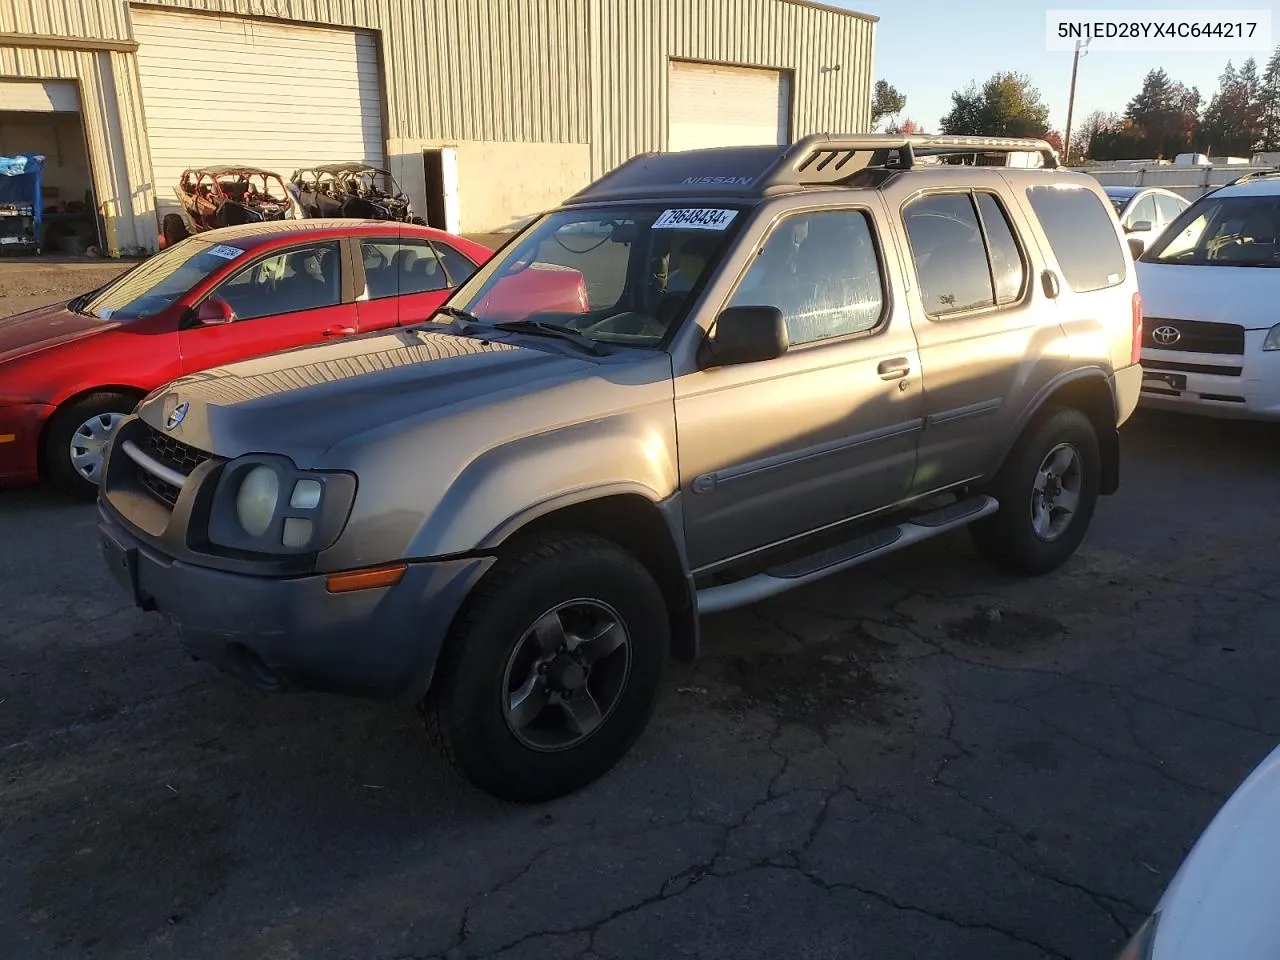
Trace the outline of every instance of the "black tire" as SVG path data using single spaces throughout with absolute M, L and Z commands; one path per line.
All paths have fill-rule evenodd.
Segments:
M 499 799 L 523 803 L 541 802 L 576 791 L 602 776 L 625 755 L 645 728 L 655 708 L 670 648 L 670 626 L 664 598 L 652 575 L 632 555 L 610 541 L 586 534 L 567 533 L 534 539 L 501 560 L 472 593 L 449 636 L 432 689 L 421 709 L 431 739 L 460 774 Z M 503 704 L 511 689 L 506 667 L 535 621 L 559 605 L 577 600 L 601 602 L 617 613 L 630 638 L 629 669 L 602 722 L 584 739 L 557 752 L 542 752 L 519 740 L 508 723 Z
M 101 392 L 88 395 L 57 410 L 51 418 L 44 432 L 41 450 L 41 458 L 44 477 L 61 492 L 78 499 L 93 500 L 97 495 L 98 485 L 81 474 L 72 462 L 70 448 L 74 435 L 81 425 L 93 418 L 110 414 L 129 415 L 137 404 L 138 396 L 115 392 Z
M 162 232 L 167 246 L 171 246 L 182 241 L 189 236 L 185 223 L 179 214 L 170 213 L 164 216 L 162 222 Z
M 1100 487 L 1101 457 L 1097 435 L 1089 419 L 1077 409 L 1051 408 L 1042 412 L 1023 433 L 986 491 L 1001 503 L 998 512 L 973 524 L 970 532 L 978 551 L 985 559 L 1011 572 L 1033 576 L 1045 574 L 1057 569 L 1073 554 L 1085 537 L 1095 509 Z M 1033 524 L 1032 498 L 1039 469 L 1049 455 L 1062 444 L 1069 444 L 1079 456 L 1079 503 L 1060 533 L 1053 539 L 1045 539 L 1038 534 Z

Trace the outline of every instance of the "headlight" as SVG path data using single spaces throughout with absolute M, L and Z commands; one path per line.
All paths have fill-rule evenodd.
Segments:
M 1280 324 L 1277 324 L 1269 330 L 1263 342 L 1262 350 L 1269 351 L 1280 350 Z
M 1152 960 L 1155 956 L 1154 951 L 1156 930 L 1158 923 L 1159 913 L 1151 915 L 1134 934 L 1114 960 Z
M 280 484 L 276 472 L 269 467 L 260 465 L 252 468 L 245 475 L 236 494 L 236 516 L 242 529 L 251 537 L 260 537 L 267 531 L 275 514 L 279 499 Z
M 354 501 L 357 478 L 347 472 L 299 470 L 286 456 L 248 455 L 225 464 L 217 481 L 209 507 L 208 540 L 215 545 L 246 552 L 282 555 L 313 553 L 331 546 L 342 532 Z

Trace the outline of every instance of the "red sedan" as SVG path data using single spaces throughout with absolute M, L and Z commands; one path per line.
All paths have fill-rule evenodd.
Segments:
M 488 248 L 442 231 L 404 223 L 325 219 L 316 221 L 283 221 L 225 228 L 199 234 L 165 249 L 107 285 L 69 301 L 0 320 L 0 482 L 31 482 L 42 476 L 70 493 L 94 496 L 101 467 L 101 448 L 113 427 L 148 392 L 181 375 L 284 349 L 428 319 L 454 289 L 493 254 Z

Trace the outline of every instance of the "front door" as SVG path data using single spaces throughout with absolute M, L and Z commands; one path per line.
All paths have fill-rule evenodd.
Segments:
M 904 495 L 913 472 L 922 420 L 919 365 L 914 335 L 900 295 L 886 279 L 881 235 L 871 209 L 853 207 L 785 215 L 775 223 L 725 306 L 770 305 L 783 310 L 791 347 L 778 359 L 689 373 L 676 381 L 676 415 L 686 534 L 692 567 L 704 568 L 897 502 Z
M 222 298 L 231 308 L 236 319 L 230 323 L 188 326 L 180 331 L 179 340 L 184 374 L 289 348 L 323 342 L 357 333 L 358 322 L 355 304 L 344 294 L 342 242 L 330 241 L 276 250 L 247 264 L 211 290 L 208 296 Z

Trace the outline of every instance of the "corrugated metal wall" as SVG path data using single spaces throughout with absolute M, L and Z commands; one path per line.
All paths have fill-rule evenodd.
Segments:
M 118 0 L 0 0 L 0 34 L 10 33 L 118 40 L 130 39 L 124 4 Z
M 151 5 L 359 27 L 382 31 L 390 138 L 433 140 L 496 140 L 592 144 L 594 174 L 600 174 L 637 153 L 666 147 L 667 65 L 669 58 L 715 61 L 790 70 L 793 75 L 793 136 L 820 131 L 861 131 L 869 128 L 874 23 L 870 20 L 783 0 L 152 0 Z
M 387 138 L 405 142 L 501 141 L 590 145 L 591 176 L 598 176 L 634 154 L 667 147 L 668 62 L 675 57 L 791 71 L 793 138 L 817 131 L 854 132 L 869 129 L 874 22 L 796 0 L 146 0 L 141 6 L 235 14 L 379 31 L 385 90 Z M 154 198 L 135 55 L 125 52 L 56 50 L 7 45 L 4 33 L 118 41 L 132 39 L 127 0 L 0 0 L 0 75 L 79 79 L 85 104 L 85 126 L 99 200 L 113 205 L 123 247 L 149 245 Z

